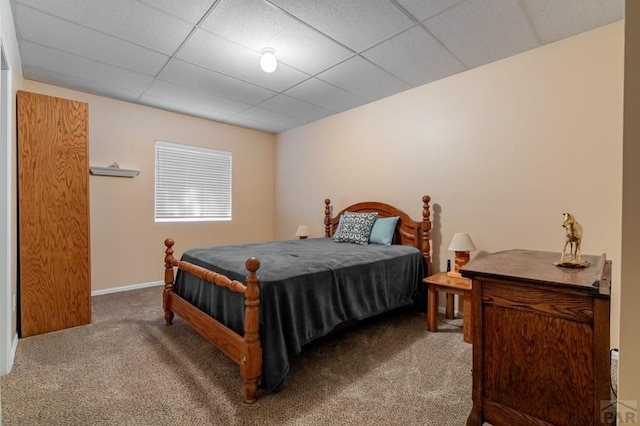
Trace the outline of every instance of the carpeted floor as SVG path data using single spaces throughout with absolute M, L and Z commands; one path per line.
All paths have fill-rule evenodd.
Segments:
M 293 357 L 285 389 L 277 394 L 260 393 L 258 402 L 248 407 L 242 402 L 241 381 L 238 367 L 179 319 L 170 328 L 163 325 L 160 286 L 145 289 L 93 297 L 93 324 L 20 340 L 12 373 L 1 378 L 2 418 L 5 425 L 375 425 L 464 425 L 471 406 L 471 382 L 472 346 L 462 341 L 461 320 L 442 321 L 440 333 L 428 333 L 424 314 L 411 311 L 400 311 L 360 323 L 306 346 L 301 354 Z

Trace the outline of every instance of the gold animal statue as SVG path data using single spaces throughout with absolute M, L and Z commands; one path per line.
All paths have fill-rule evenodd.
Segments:
M 576 263 L 581 263 L 581 242 L 583 235 L 583 228 L 576 220 L 574 216 L 569 213 L 563 213 L 563 218 L 562 227 L 564 227 L 566 231 L 566 239 L 562 251 L 561 262 L 565 261 L 567 245 L 570 249 L 570 257 L 569 262 Z

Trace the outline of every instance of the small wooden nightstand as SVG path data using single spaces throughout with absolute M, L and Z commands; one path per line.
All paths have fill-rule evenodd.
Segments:
M 444 272 L 427 277 L 423 279 L 423 283 L 428 284 L 428 301 L 427 316 L 428 330 L 434 332 L 438 332 L 438 291 L 447 292 L 447 318 L 452 317 L 453 303 L 453 295 L 456 294 L 463 298 L 463 340 L 468 343 L 472 343 L 472 328 L 471 297 L 472 283 L 470 279 L 450 277 Z

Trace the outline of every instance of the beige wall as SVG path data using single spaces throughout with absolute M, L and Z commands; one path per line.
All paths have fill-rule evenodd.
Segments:
M 89 103 L 89 148 L 91 165 L 107 166 L 115 161 L 123 168 L 139 169 L 141 174 L 133 179 L 97 176 L 90 176 L 91 275 L 93 291 L 163 280 L 163 240 L 170 236 L 176 241 L 175 250 L 178 255 L 185 249 L 199 246 L 273 239 L 273 171 L 274 135 L 267 134 L 65 89 L 27 80 L 25 90 L 81 101 Z M 154 223 L 154 146 L 155 140 L 160 140 L 233 151 L 233 220 L 229 222 Z
M 614 263 L 612 310 L 612 345 L 617 346 L 620 291 L 622 166 L 623 22 L 619 22 L 462 73 L 278 135 L 276 153 L 276 237 L 291 236 L 299 223 L 309 224 L 315 237 L 323 234 L 323 199 L 331 197 L 336 210 L 357 201 L 380 200 L 396 205 L 417 219 L 421 213 L 421 195 L 432 196 L 434 269 L 442 271 L 452 254 L 446 248 L 454 232 L 469 232 L 479 250 L 490 252 L 514 248 L 561 251 L 565 236 L 561 224 L 563 212 L 572 212 L 584 226 L 583 254 L 606 254 Z
M 638 328 L 640 321 L 640 263 L 638 262 L 640 250 L 640 194 L 638 190 L 640 183 L 640 170 L 637 163 L 640 157 L 640 4 L 637 0 L 626 0 L 625 42 L 625 71 L 624 132 L 623 197 L 622 222 L 624 231 L 622 237 L 622 274 L 621 297 L 619 386 L 618 401 L 635 401 L 640 409 L 640 342 Z M 640 422 L 640 413 L 636 412 L 636 422 Z

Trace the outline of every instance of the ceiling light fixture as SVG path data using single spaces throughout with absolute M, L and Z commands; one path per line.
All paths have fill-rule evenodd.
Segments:
M 260 65 L 263 71 L 269 73 L 273 73 L 276 69 L 278 64 L 275 55 L 275 50 L 271 48 L 263 48 L 262 51 L 262 56 L 260 60 Z

